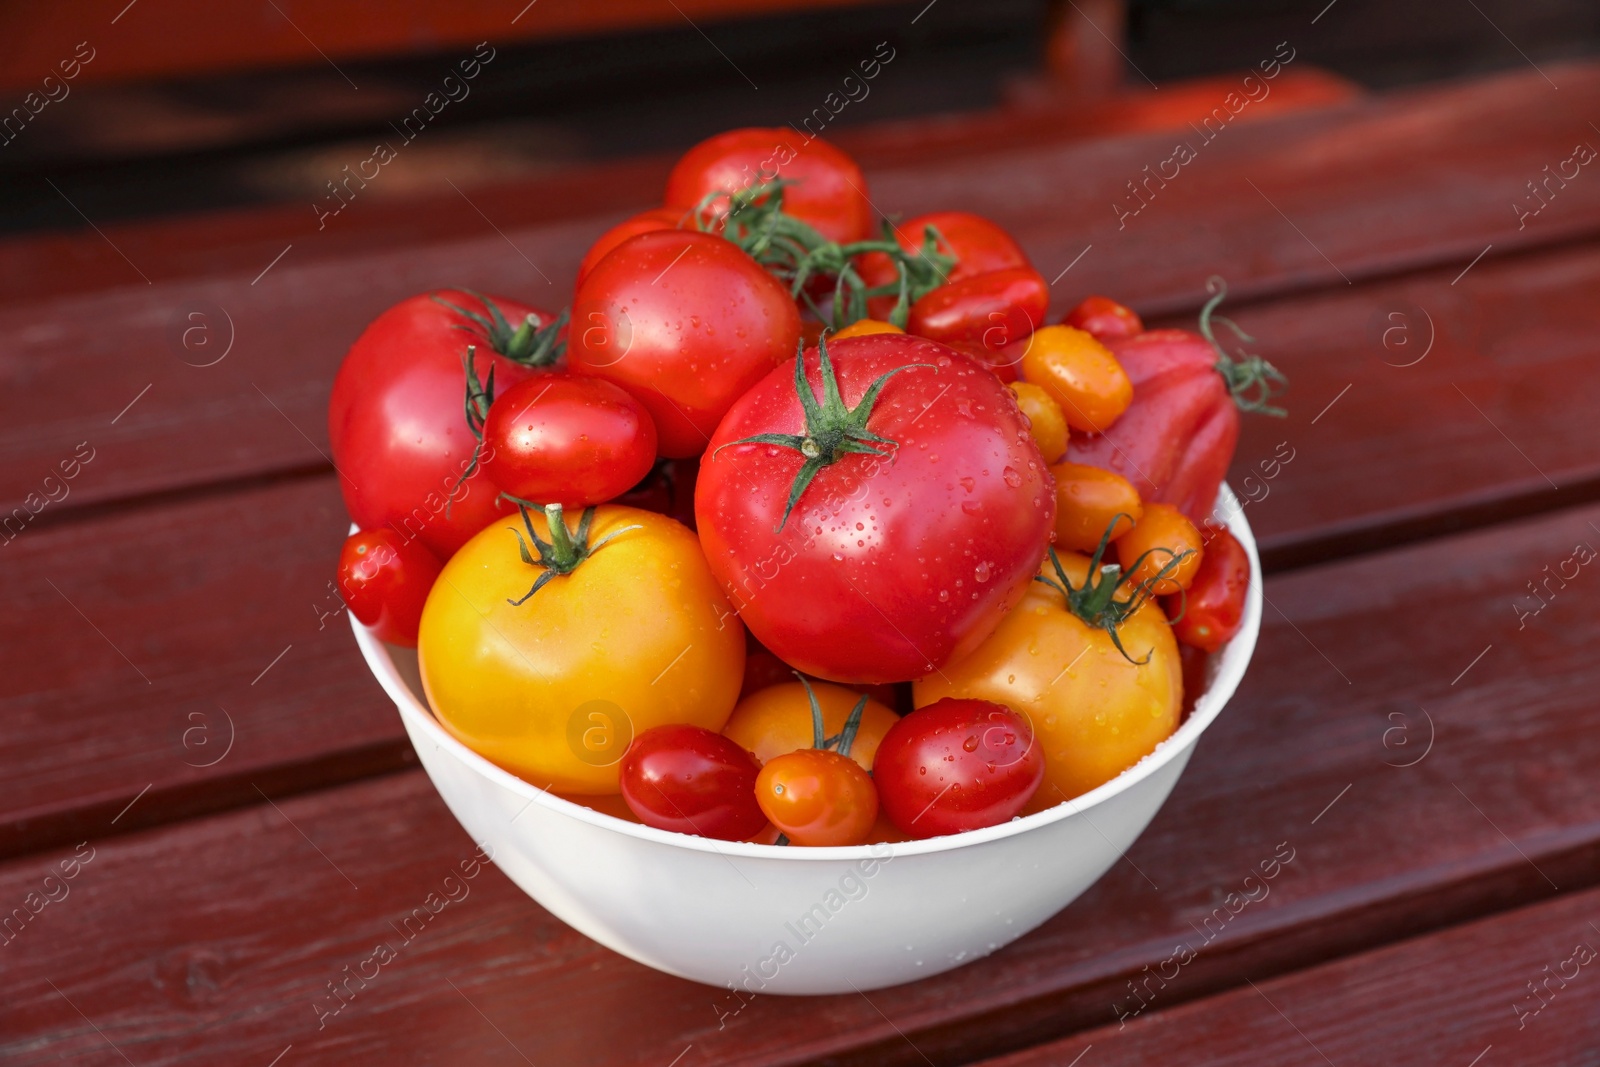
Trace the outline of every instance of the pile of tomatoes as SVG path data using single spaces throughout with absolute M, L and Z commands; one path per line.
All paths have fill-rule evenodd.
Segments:
M 986 827 L 1072 799 L 1131 768 L 1177 728 L 1199 664 L 1238 631 L 1250 572 L 1245 550 L 1210 514 L 1237 437 L 1240 410 L 1267 410 L 1283 378 L 1259 357 L 1227 355 L 1216 334 L 1219 283 L 1196 332 L 1146 329 L 1129 308 L 1092 296 L 1048 325 L 1049 285 L 1003 228 L 957 210 L 876 223 L 861 169 L 836 147 L 783 130 L 745 129 L 700 143 L 673 168 L 662 204 L 605 232 L 582 261 L 569 314 L 457 289 L 420 294 L 383 312 L 353 344 L 334 383 L 329 432 L 346 502 L 359 531 L 345 542 L 338 581 L 353 614 L 388 643 L 416 646 L 425 695 L 442 725 L 470 748 L 533 784 L 627 820 L 713 838 L 815 847 L 928 837 Z

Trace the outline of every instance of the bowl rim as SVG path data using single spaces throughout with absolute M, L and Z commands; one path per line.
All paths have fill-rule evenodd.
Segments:
M 1131 789 L 1192 748 L 1233 695 L 1251 660 L 1259 633 L 1263 604 L 1262 573 L 1255 539 L 1236 494 L 1223 482 L 1211 515 L 1226 525 L 1248 554 L 1251 576 L 1241 628 L 1221 652 L 1209 687 L 1197 700 L 1188 718 L 1147 756 L 1106 783 L 1045 810 L 982 829 L 914 841 L 841 846 L 795 848 L 701 837 L 629 822 L 563 798 L 514 775 L 475 752 L 448 732 L 400 674 L 387 647 L 350 613 L 351 626 L 367 664 L 408 725 L 420 730 L 436 747 L 481 776 L 511 792 L 558 813 L 602 829 L 654 843 L 732 857 L 802 862 L 883 860 L 885 846 L 894 858 L 948 851 L 1006 839 L 1090 810 Z

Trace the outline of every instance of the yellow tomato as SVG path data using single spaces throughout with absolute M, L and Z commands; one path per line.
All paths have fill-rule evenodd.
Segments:
M 803 684 L 797 681 L 758 690 L 741 700 L 721 732 L 752 753 L 764 764 L 777 756 L 814 746 L 814 735 L 810 703 Z M 881 737 L 900 719 L 891 709 L 869 698 L 849 755 L 869 771 Z M 823 712 L 825 738 L 838 735 L 862 694 L 846 687 L 822 682 L 811 682 L 811 687 Z
M 921 708 L 944 697 L 975 698 L 1003 703 L 1028 719 L 1046 758 L 1046 776 L 1027 812 L 1039 811 L 1080 795 L 1108 781 L 1143 758 L 1178 727 L 1183 701 L 1181 667 L 1176 641 L 1157 602 L 1148 599 L 1121 622 L 1116 631 L 1127 656 L 1118 650 L 1108 631 L 1079 617 L 1060 590 L 1035 581 L 1023 599 L 976 652 L 913 685 L 915 704 Z M 1083 591 L 1090 561 L 1082 555 L 1061 553 L 1061 567 L 1074 590 Z M 1054 582 L 1061 580 L 1048 560 L 1040 573 Z
M 839 330 L 831 335 L 831 340 L 841 340 L 847 338 L 887 333 L 902 334 L 903 330 L 888 322 L 866 318 L 857 321 Z
M 1092 554 L 1118 514 L 1128 517 L 1118 521 L 1112 539 L 1117 539 L 1131 530 L 1144 514 L 1144 507 L 1134 486 L 1120 475 L 1093 466 L 1073 463 L 1061 463 L 1050 468 L 1056 488 L 1055 546 L 1059 549 Z
M 1042 387 L 1026 382 L 1012 382 L 1008 386 L 1015 396 L 1019 407 L 1029 420 L 1031 432 L 1047 464 L 1054 464 L 1065 454 L 1069 440 L 1069 429 L 1059 404 Z
M 1122 566 L 1131 572 L 1129 580 L 1133 584 L 1151 582 L 1151 592 L 1158 595 L 1170 595 L 1189 588 L 1199 569 L 1204 549 L 1200 534 L 1192 522 L 1176 508 L 1168 504 L 1154 503 L 1148 506 L 1133 528 L 1116 541 L 1117 557 Z
M 1057 401 L 1069 426 L 1084 433 L 1103 433 L 1127 408 L 1133 397 L 1132 383 L 1112 352 L 1089 333 L 1069 326 L 1057 325 L 1036 329 L 1021 360 L 1022 378 L 1041 387 Z
M 545 515 L 528 508 L 522 519 L 493 523 L 450 558 L 422 610 L 418 649 L 424 692 L 443 726 L 470 748 L 536 786 L 579 795 L 618 793 L 618 764 L 632 737 L 655 726 L 682 722 L 720 731 L 738 698 L 745 653 L 745 632 L 714 579 L 692 531 L 663 515 L 607 504 L 594 509 L 586 544 L 574 549 L 581 560 L 567 573 L 523 561 L 518 542 L 524 537 L 536 560 L 551 546 L 551 524 Z

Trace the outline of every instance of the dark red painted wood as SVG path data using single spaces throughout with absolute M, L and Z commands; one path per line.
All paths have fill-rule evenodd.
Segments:
M 691 1045 L 695 1063 L 958 1063 L 1115 1021 L 1132 1003 L 1126 982 L 1167 958 L 1210 917 L 1220 932 L 1152 1004 L 1152 1010 L 1555 893 L 1593 884 L 1600 869 L 1600 808 L 1590 774 L 1600 757 L 1597 587 L 1587 566 L 1521 631 L 1513 605 L 1526 583 L 1570 556 L 1575 542 L 1600 543 L 1600 508 L 1587 508 L 1281 576 L 1269 583 L 1268 619 L 1256 660 L 1239 695 L 1205 739 L 1170 801 L 1127 858 L 1071 909 L 994 957 L 934 980 L 860 997 L 757 1000 L 718 1030 L 715 991 L 631 965 L 556 923 L 499 877 L 487 872 L 320 1032 L 316 1006 L 346 965 L 356 966 L 472 847 L 416 772 L 94 844 L 98 851 L 62 903 L 50 905 L 0 953 L 0 1053 L 23 1065 L 75 1054 L 112 1062 L 108 1039 L 139 1063 L 268 1062 L 288 1046 L 306 1063 L 353 1055 L 393 1062 L 667 1064 Z M 1285 842 L 1294 853 L 1262 897 L 1223 922 L 1214 915 Z M 51 853 L 0 868 L 0 902 L 21 902 L 61 857 Z M 1441 986 L 1476 968 L 1464 958 Z

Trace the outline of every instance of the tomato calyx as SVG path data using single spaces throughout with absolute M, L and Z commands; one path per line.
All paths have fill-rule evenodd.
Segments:
M 1173 573 L 1192 550 L 1177 553 L 1165 548 L 1152 548 L 1141 554 L 1126 571 L 1118 564 L 1102 564 L 1102 559 L 1117 524 L 1130 516 L 1119 514 L 1113 518 L 1090 560 L 1084 584 L 1075 588 L 1067 576 L 1054 546 L 1048 547 L 1048 555 L 1057 580 L 1038 574 L 1033 579 L 1061 593 L 1069 611 L 1089 626 L 1105 631 L 1121 655 L 1132 664 L 1141 666 L 1150 662 L 1153 649 L 1141 659 L 1134 659 L 1122 645 L 1119 632 L 1121 625 L 1153 598 L 1155 585 Z M 1165 553 L 1170 557 L 1157 573 L 1131 587 L 1130 595 L 1122 600 L 1116 594 L 1126 586 L 1145 560 L 1154 553 Z
M 557 317 L 545 326 L 539 326 L 532 314 L 514 328 L 495 303 L 487 296 L 468 290 L 460 290 L 468 293 L 480 301 L 488 312 L 487 316 L 467 309 L 433 294 L 432 299 L 467 319 L 470 324 L 452 324 L 452 328 L 464 331 L 486 342 L 496 354 L 529 368 L 548 366 L 556 362 L 564 352 L 565 342 L 559 337 L 568 320 L 569 310 L 564 308 Z
M 804 413 L 806 428 L 804 434 L 760 433 L 724 444 L 716 452 L 740 444 L 769 444 L 796 450 L 806 459 L 793 481 L 783 515 L 773 533 L 781 532 L 800 497 L 821 470 L 848 454 L 866 454 L 880 457 L 890 455 L 899 442 L 870 432 L 866 427 L 878 397 L 889 378 L 901 371 L 917 368 L 932 368 L 932 364 L 909 364 L 889 370 L 872 382 L 854 408 L 847 408 L 842 399 L 825 340 L 819 339 L 818 346 L 823 396 L 820 404 L 805 376 L 803 343 L 795 359 L 795 388 Z
M 503 493 L 501 497 L 517 504 L 527 537 L 514 527 L 507 527 L 516 537 L 522 562 L 543 569 L 527 594 L 516 600 L 506 599 L 513 606 L 520 606 L 547 584 L 553 577 L 569 574 L 607 543 L 624 533 L 643 528 L 638 523 L 615 530 L 590 546 L 588 538 L 595 510 L 593 505 L 584 509 L 576 532 L 568 531 L 561 504 L 540 505 Z M 532 525 L 528 508 L 541 509 L 546 516 L 550 534 L 549 542 L 539 538 Z M 537 558 L 528 550 L 530 540 L 537 554 Z
M 849 757 L 851 748 L 858 733 L 862 718 L 869 699 L 864 693 L 848 715 L 839 734 L 829 737 L 825 736 L 823 713 L 815 693 L 805 675 L 795 672 L 795 677 L 800 681 L 806 692 L 811 710 L 813 730 L 813 748 L 833 751 L 844 757 Z
M 1227 294 L 1227 284 L 1221 276 L 1213 275 L 1206 281 L 1206 291 L 1212 295 L 1200 312 L 1198 326 L 1201 334 L 1217 352 L 1218 358 L 1215 368 L 1223 378 L 1235 403 L 1241 411 L 1258 413 L 1281 418 L 1286 416 L 1285 409 L 1272 405 L 1270 400 L 1287 390 L 1288 378 L 1261 355 L 1242 351 L 1231 355 L 1216 338 L 1212 322 L 1224 324 L 1243 342 L 1252 343 L 1256 340 L 1229 318 L 1213 314 Z

